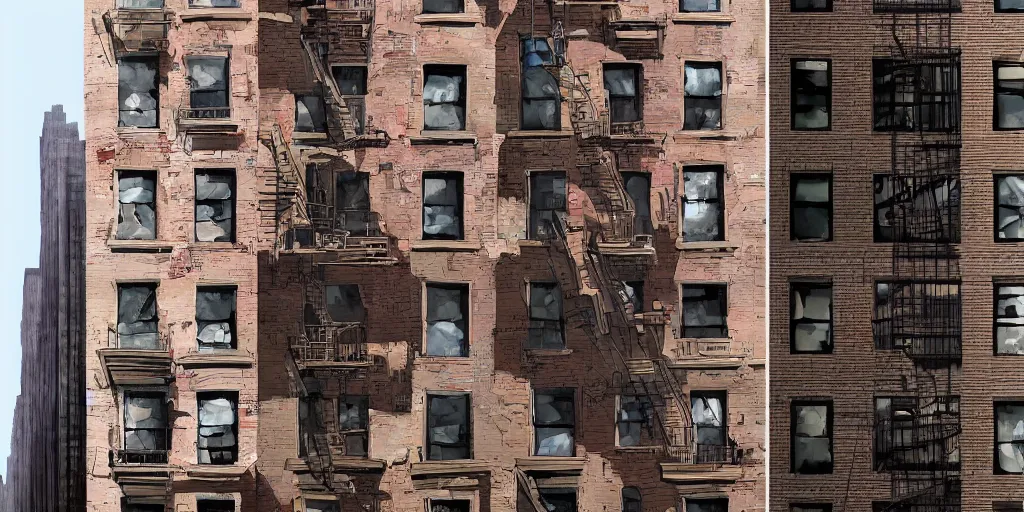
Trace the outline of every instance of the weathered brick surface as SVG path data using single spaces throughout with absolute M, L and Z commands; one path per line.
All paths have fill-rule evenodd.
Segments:
M 872 132 L 871 60 L 891 44 L 892 34 L 878 27 L 892 15 L 871 14 L 871 2 L 836 2 L 833 14 L 790 13 L 789 1 L 771 1 L 771 152 L 770 227 L 771 469 L 771 511 L 784 512 L 793 501 L 832 502 L 837 510 L 868 512 L 873 500 L 886 501 L 891 494 L 888 475 L 872 471 L 873 397 L 900 393 L 899 363 L 875 353 L 872 340 L 873 282 L 892 275 L 892 245 L 872 243 L 873 197 L 871 175 L 891 172 L 890 135 Z M 993 278 L 1020 276 L 1019 244 L 996 244 L 993 240 L 993 171 L 1021 169 L 1014 152 L 1024 134 L 992 131 L 992 61 L 1007 56 L 1013 61 L 1020 61 L 1019 18 L 994 12 L 992 2 L 967 3 L 952 20 L 954 45 L 962 49 L 961 241 L 959 245 L 963 318 L 963 367 L 953 389 L 961 395 L 962 510 L 991 510 L 992 501 L 1024 499 L 1020 476 L 993 474 L 993 400 L 1020 398 L 1017 358 L 993 356 Z M 835 349 L 832 355 L 790 355 L 788 280 L 807 277 L 831 278 L 833 284 Z M 832 475 L 795 475 L 790 472 L 790 403 L 793 398 L 831 397 L 835 404 L 835 469 Z M 827 132 L 795 132 L 790 130 L 790 60 L 799 57 L 827 57 L 832 59 L 833 129 Z M 789 177 L 792 172 L 832 172 L 834 192 L 834 241 L 825 243 L 790 242 Z

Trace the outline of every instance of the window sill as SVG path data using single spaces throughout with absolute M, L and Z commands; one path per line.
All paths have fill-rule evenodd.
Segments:
M 531 457 L 516 458 L 516 467 L 521 470 L 528 472 L 582 472 L 586 462 L 586 457 L 556 456 L 529 456 Z
M 551 357 L 568 356 L 573 353 L 573 349 L 556 349 L 534 348 L 525 348 L 524 351 L 527 356 L 536 357 Z
M 690 356 L 685 358 L 672 361 L 667 365 L 670 369 L 691 370 L 735 370 L 740 368 L 744 365 L 745 359 L 743 356 Z M 746 362 L 750 367 L 755 365 L 751 362 Z
M 412 463 L 410 468 L 412 477 L 424 477 L 484 473 L 490 473 L 490 466 L 484 461 L 469 459 L 463 459 L 461 460 L 434 460 Z
M 443 131 L 421 130 L 420 135 L 410 137 L 410 141 L 414 144 L 464 144 L 469 143 L 475 145 L 479 142 L 476 135 L 467 131 Z
M 292 136 L 292 141 L 326 141 L 328 137 L 326 133 L 312 132 L 303 132 L 293 131 Z
M 175 246 L 170 242 L 159 240 L 124 240 L 112 239 L 107 241 L 108 248 L 113 252 L 171 252 Z
M 144 135 L 160 135 L 165 133 L 163 129 L 158 127 L 146 128 L 140 127 L 120 126 L 115 129 L 119 136 Z
M 678 237 L 675 243 L 677 249 L 682 251 L 705 252 L 715 252 L 732 254 L 738 249 L 738 245 L 727 241 L 714 241 L 692 242 L 686 242 L 682 237 Z
M 616 446 L 615 450 L 619 452 L 644 453 L 653 453 L 658 452 L 662 450 L 662 448 L 657 446 Z
M 720 130 L 680 130 L 673 133 L 673 139 L 677 141 L 681 140 L 686 141 L 691 141 L 695 140 L 702 141 L 734 141 L 740 139 L 740 133 L 730 130 L 718 129 Z
M 699 23 L 722 24 L 732 24 L 736 19 L 730 14 L 718 12 L 710 12 L 706 13 L 676 13 L 671 16 L 672 23 Z
M 189 249 L 202 250 L 215 250 L 219 251 L 234 250 L 246 250 L 247 248 L 242 244 L 231 242 L 208 242 L 194 241 L 189 244 Z
M 253 359 L 248 354 L 235 350 L 222 350 L 224 351 L 202 352 L 196 352 L 187 354 L 177 359 L 176 364 L 184 368 L 215 367 L 249 368 L 253 367 Z
M 482 24 L 484 21 L 481 15 L 469 13 L 452 13 L 448 14 L 422 14 L 416 15 L 413 19 L 414 23 L 423 24 L 456 25 L 469 25 Z
M 210 20 L 219 21 L 252 21 L 252 13 L 240 9 L 242 8 L 197 8 L 195 9 L 188 9 L 181 13 L 180 17 L 183 22 L 204 21 Z
M 248 470 L 248 466 L 243 466 L 236 463 L 232 465 L 191 464 L 186 467 L 186 473 L 189 478 L 213 481 L 238 481 Z
M 419 240 L 411 243 L 411 249 L 414 251 L 449 251 L 454 252 L 458 251 L 475 252 L 482 248 L 481 244 L 473 241 L 461 240 Z
M 461 356 L 441 356 L 423 355 L 421 354 L 416 357 L 416 362 L 424 364 L 447 364 L 470 365 L 474 362 L 470 356 L 459 357 Z
M 574 136 L 575 132 L 571 130 L 509 130 L 506 135 L 509 138 L 569 138 Z
M 550 244 L 550 242 L 543 240 L 520 239 L 517 243 L 519 247 L 548 247 Z

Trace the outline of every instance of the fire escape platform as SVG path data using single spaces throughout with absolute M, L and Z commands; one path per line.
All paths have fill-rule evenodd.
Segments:
M 249 368 L 254 367 L 254 361 L 251 355 L 235 350 L 230 351 L 208 352 L 201 352 L 191 353 L 176 359 L 176 364 L 184 368 L 217 367 L 223 368 L 226 367 Z
M 712 482 L 734 482 L 742 478 L 743 472 L 742 467 L 737 465 L 701 464 L 674 463 L 661 463 L 662 481 L 678 484 L 696 484 Z
M 193 480 L 197 480 L 223 482 L 239 481 L 244 474 L 249 470 L 249 467 L 238 465 L 221 465 L 193 464 L 186 467 L 185 472 L 188 477 Z
M 300 370 L 334 369 L 339 370 L 369 368 L 374 365 L 373 360 L 334 361 L 304 361 L 296 360 L 296 364 Z
M 148 464 L 146 465 L 114 465 L 111 469 L 111 475 L 120 488 L 122 493 L 125 497 L 161 500 L 166 498 L 168 494 L 168 488 L 174 473 L 181 469 L 167 464 Z
M 107 241 L 108 248 L 113 252 L 171 252 L 174 248 L 174 243 L 162 240 L 117 240 L 111 239 Z
M 654 257 L 656 254 L 655 248 L 649 245 L 638 246 L 631 242 L 624 241 L 622 242 L 597 242 L 598 251 L 607 256 L 634 257 Z
M 532 457 L 516 458 L 516 467 L 525 472 L 555 472 L 578 473 L 582 472 L 586 463 L 586 457 L 568 457 L 546 456 L 530 456 Z
M 107 348 L 97 350 L 102 370 L 106 376 L 109 384 L 118 386 L 129 385 L 165 385 L 173 379 L 172 363 L 173 359 L 169 351 Z
M 428 477 L 471 474 L 486 473 L 492 472 L 490 466 L 486 461 L 474 460 L 443 460 L 441 461 L 424 461 L 411 464 L 411 474 L 414 478 L 419 477 Z
M 384 460 L 370 458 L 346 456 L 340 457 L 332 457 L 332 471 L 345 473 L 350 472 L 381 473 L 386 469 L 387 465 Z M 288 458 L 285 463 L 285 469 L 297 473 L 303 473 L 310 472 L 310 468 L 308 462 L 302 458 Z

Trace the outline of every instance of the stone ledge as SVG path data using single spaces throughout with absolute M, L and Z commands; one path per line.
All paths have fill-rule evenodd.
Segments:
M 444 460 L 440 461 L 427 461 L 412 463 L 410 471 L 413 477 L 421 477 L 483 473 L 489 473 L 491 470 L 488 463 L 484 461 L 474 460 Z
M 236 481 L 241 479 L 242 475 L 248 471 L 249 467 L 238 465 L 215 465 L 191 464 L 185 468 L 185 473 L 190 479 L 197 480 L 222 481 Z
M 738 245 L 729 241 L 686 242 L 682 237 L 677 237 L 675 243 L 677 249 L 684 251 L 719 252 L 732 254 L 738 249 Z
M 160 240 L 120 240 L 112 239 L 107 241 L 108 248 L 113 252 L 170 252 L 175 248 L 172 242 Z
M 506 133 L 506 137 L 511 138 L 569 138 L 575 136 L 575 132 L 571 130 L 511 130 Z
M 247 354 L 236 350 L 229 351 L 209 352 L 198 352 L 187 354 L 178 358 L 175 362 L 179 366 L 186 368 L 209 367 L 232 367 L 251 368 L 254 364 L 253 358 Z
M 411 242 L 411 249 L 414 251 L 464 251 L 473 252 L 478 251 L 482 248 L 481 244 L 475 241 L 467 240 L 419 240 Z
M 569 457 L 547 456 L 530 456 L 532 457 L 516 458 L 516 467 L 521 470 L 527 472 L 582 472 L 586 462 L 586 457 Z
M 660 467 L 663 481 L 671 483 L 682 484 L 717 482 L 734 482 L 742 478 L 743 471 L 741 466 L 728 465 L 728 466 L 709 464 L 660 463 Z
M 481 24 L 485 21 L 480 14 L 464 13 L 451 13 L 447 14 L 422 14 L 416 15 L 413 19 L 414 22 L 420 24 L 439 24 L 468 25 Z
M 730 24 L 736 21 L 731 14 L 716 12 L 710 13 L 677 13 L 672 15 L 670 20 L 674 23 L 699 23 L 722 24 Z
M 238 8 L 199 8 L 197 9 L 188 9 L 180 13 L 180 18 L 183 22 L 204 21 L 210 20 L 217 21 L 251 21 L 254 15 L 250 12 L 244 11 Z

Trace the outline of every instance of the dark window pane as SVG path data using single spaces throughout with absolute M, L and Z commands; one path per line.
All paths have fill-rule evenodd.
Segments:
M 995 114 L 994 125 L 996 129 L 1019 129 L 1024 128 L 1024 64 L 1014 63 L 994 63 L 995 85 L 994 89 L 995 97 Z
M 812 241 L 827 241 L 831 239 L 832 223 L 831 175 L 792 175 L 791 209 L 791 236 L 793 240 Z
M 163 343 L 159 336 L 156 297 L 156 284 L 120 284 L 118 288 L 117 341 L 118 348 L 127 349 L 141 349 L 158 350 L 163 349 Z
M 235 332 L 236 298 L 236 289 L 227 287 L 205 287 L 197 289 L 196 300 L 196 315 L 198 347 L 200 351 L 209 351 L 219 349 L 230 349 L 238 347 Z
M 831 125 L 830 113 L 831 107 L 831 80 L 830 61 L 822 60 L 801 60 L 792 62 L 791 86 L 792 130 L 822 130 L 829 129 Z
M 426 354 L 430 356 L 441 356 L 468 357 L 469 353 L 468 341 L 469 313 L 468 307 L 469 299 L 468 284 L 428 284 L 426 288 L 427 300 L 426 325 Z
M 535 282 L 530 284 L 529 311 L 530 319 L 527 348 L 558 349 L 565 348 L 563 320 L 562 316 L 563 310 L 561 290 L 557 283 L 543 283 Z
M 684 130 L 705 130 L 720 129 L 722 122 L 721 116 L 722 102 L 722 64 L 717 62 L 711 63 L 687 62 L 684 67 Z
M 683 288 L 683 336 L 687 338 L 728 338 L 726 285 L 705 285 L 685 284 Z
M 155 172 L 139 172 L 119 171 L 118 176 L 118 222 L 116 234 L 116 238 L 120 240 L 154 240 L 156 228 L 155 195 Z
M 235 182 L 233 172 L 226 171 L 204 172 L 197 171 L 195 175 L 195 232 L 196 240 L 200 242 L 234 242 L 234 230 Z
M 198 463 L 203 464 L 227 465 L 236 463 L 238 452 L 238 392 L 202 392 L 197 394 L 198 408 Z
M 462 212 L 463 204 L 462 173 L 424 173 L 423 182 L 423 239 L 461 240 L 463 236 L 463 227 Z
M 794 473 L 811 474 L 827 474 L 832 472 L 832 402 L 793 402 L 792 407 L 792 447 L 792 468 Z
M 832 288 L 831 284 L 809 283 L 793 283 L 791 301 L 791 321 L 790 325 L 791 349 L 793 353 L 832 353 Z
M 720 166 L 686 166 L 683 173 L 684 188 L 683 235 L 684 241 L 689 242 L 712 241 L 725 241 L 723 194 L 723 181 L 724 169 Z
M 535 429 L 535 455 L 544 456 L 574 456 L 575 421 L 574 390 L 570 389 L 556 389 L 554 390 L 538 390 L 534 392 L 533 421 Z
M 471 458 L 470 398 L 468 394 L 458 395 L 428 395 L 427 414 L 428 441 L 427 454 L 427 460 L 454 460 Z
M 548 172 L 530 174 L 530 214 L 529 219 L 530 225 L 529 238 L 533 240 L 546 240 L 555 237 L 555 224 L 560 222 L 566 211 L 566 181 L 565 174 L 560 172 Z
M 146 128 L 155 128 L 159 126 L 159 57 L 133 56 L 121 58 L 118 62 L 118 81 L 119 115 L 118 126 Z
M 332 66 L 332 73 L 337 86 L 342 95 L 363 95 L 367 94 L 367 67 L 363 66 Z
M 433 14 L 434 13 L 440 14 L 451 13 L 460 13 L 464 12 L 464 2 L 461 0 L 423 0 L 423 13 Z
M 424 73 L 425 77 L 423 94 L 424 110 L 424 130 L 437 130 L 460 131 L 465 129 L 466 87 L 466 67 L 449 65 L 429 65 L 424 67 Z

